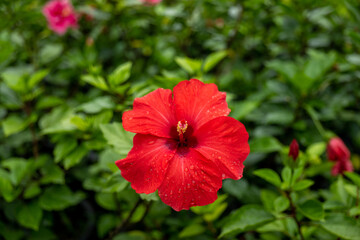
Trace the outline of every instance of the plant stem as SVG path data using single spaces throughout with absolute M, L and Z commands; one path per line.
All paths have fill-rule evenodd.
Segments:
M 315 111 L 311 106 L 307 105 L 306 104 L 305 108 L 313 122 L 314 122 L 314 124 L 321 136 L 326 139 L 326 132 L 323 127 L 319 120 L 318 119 L 317 115 Z
M 34 159 L 37 159 L 39 154 L 38 147 L 38 141 L 34 124 L 32 123 L 30 123 L 29 126 L 31 132 L 32 138 L 32 147 Z M 30 119 L 32 110 L 31 108 L 30 103 L 26 102 L 24 108 L 25 112 Z
M 286 196 L 288 199 L 290 203 L 291 211 L 291 215 L 294 220 L 296 223 L 298 228 L 298 232 L 301 240 L 304 240 L 304 237 L 301 231 L 301 225 L 300 221 L 296 218 L 296 208 L 293 202 L 289 192 L 285 191 Z
M 116 234 L 118 234 L 122 229 L 126 227 L 131 219 L 137 208 L 141 203 L 142 201 L 139 197 L 139 199 L 131 210 L 128 216 L 122 221 L 120 225 L 116 227 L 113 231 L 111 231 L 106 239 L 109 240 L 113 239 Z

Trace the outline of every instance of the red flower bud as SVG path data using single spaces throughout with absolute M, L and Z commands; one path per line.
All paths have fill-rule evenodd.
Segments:
M 299 146 L 297 141 L 295 140 L 297 139 L 293 139 L 290 145 L 290 147 L 288 156 L 291 156 L 295 162 L 295 160 L 296 160 L 299 154 Z
M 331 161 L 341 161 L 350 160 L 350 152 L 349 150 L 344 143 L 339 137 L 335 137 L 330 140 L 327 146 L 327 151 L 328 159 Z

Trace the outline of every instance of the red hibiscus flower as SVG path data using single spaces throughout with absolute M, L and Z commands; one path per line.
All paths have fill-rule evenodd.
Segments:
M 244 168 L 243 163 L 249 153 L 248 134 L 244 126 L 239 121 L 227 116 L 230 111 L 226 102 L 226 93 L 219 92 L 215 84 L 205 84 L 198 80 L 192 79 L 188 81 L 181 81 L 172 91 L 168 89 L 158 89 L 143 97 L 135 99 L 132 110 L 123 113 L 123 125 L 125 130 L 137 133 L 134 138 L 133 147 L 126 158 L 115 162 L 124 178 L 130 182 L 133 189 L 138 193 L 151 193 L 157 190 L 162 201 L 177 211 L 195 206 L 208 205 L 217 199 L 217 191 L 222 185 L 222 178 L 240 179 Z
M 78 21 L 76 12 L 75 11 L 69 0 L 52 0 L 47 3 L 43 8 L 43 13 L 47 19 L 49 26 L 49 28 L 55 32 L 60 35 L 62 35 L 66 32 L 68 28 L 77 28 L 77 21 Z

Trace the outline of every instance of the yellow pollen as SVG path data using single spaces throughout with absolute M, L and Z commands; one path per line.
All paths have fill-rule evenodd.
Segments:
M 188 127 L 188 124 L 186 120 L 180 120 L 182 121 L 178 121 L 177 128 L 177 132 L 180 134 L 178 135 L 183 135 L 186 131 Z

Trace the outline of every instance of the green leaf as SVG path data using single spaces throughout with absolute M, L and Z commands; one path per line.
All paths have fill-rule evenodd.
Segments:
M 113 193 L 105 193 L 99 192 L 101 193 L 96 193 L 95 198 L 96 202 L 103 208 L 111 211 L 112 210 L 116 210 L 117 208 L 115 196 Z
M 107 192 L 111 193 L 116 192 L 120 192 L 126 188 L 128 186 L 129 182 L 127 181 L 117 172 L 109 177 L 102 190 L 104 191 L 102 192 Z
M 32 201 L 32 202 L 20 205 L 21 207 L 17 216 L 17 220 L 22 226 L 35 230 L 36 232 L 39 228 L 43 213 L 37 201 Z
M 65 156 L 64 162 L 64 166 L 66 170 L 80 163 L 80 162 L 83 158 L 88 153 L 88 149 L 86 148 L 82 145 L 79 146 L 79 147 L 74 150 L 66 157 Z
M 117 226 L 119 221 L 117 220 L 119 220 L 115 215 L 111 214 L 105 214 L 101 215 L 97 224 L 97 228 L 98 236 L 99 238 L 103 238 L 109 231 Z
M 352 182 L 358 186 L 359 188 L 360 186 L 360 177 L 357 173 L 351 172 L 345 172 L 345 175 L 352 180 Z
M 38 184 L 33 182 L 34 183 L 32 183 L 25 189 L 24 196 L 25 199 L 30 199 L 40 194 L 41 193 L 41 189 Z
M 3 161 L 1 165 L 6 168 L 10 170 L 10 177 L 11 181 L 15 186 L 19 185 L 22 180 L 28 172 L 29 168 L 29 164 L 32 162 L 21 158 L 12 158 L 4 161 Z
M 55 162 L 57 163 L 61 161 L 65 156 L 69 155 L 71 151 L 77 147 L 77 143 L 76 139 L 72 138 L 66 138 L 62 140 L 56 145 L 56 146 L 54 150 Z
M 316 200 L 309 200 L 299 205 L 299 210 L 307 217 L 312 220 L 320 220 L 324 218 L 324 210 L 321 202 L 320 202 Z
M 115 107 L 115 103 L 114 102 L 111 98 L 110 96 L 103 96 L 94 99 L 91 101 L 83 104 L 78 107 L 77 110 L 84 111 L 84 112 L 92 114 L 100 112 L 103 110 L 109 109 L 113 109 Z
M 27 83 L 28 90 L 29 89 L 30 89 L 34 88 L 47 74 L 48 76 L 49 70 L 45 69 L 43 70 L 38 71 L 31 76 Z
M 269 62 L 266 65 L 267 67 L 276 71 L 285 76 L 287 80 L 289 80 L 293 79 L 297 71 L 297 65 L 291 62 L 287 62 L 276 60 L 274 60 Z
M 270 190 L 266 189 L 262 189 L 260 193 L 261 200 L 266 210 L 270 211 L 274 211 L 275 210 L 274 203 L 277 198 L 278 198 L 278 194 Z
M 154 192 L 149 194 L 139 194 L 140 198 L 147 201 L 159 201 L 160 198 L 159 197 L 157 191 Z
M 107 85 L 103 77 L 100 76 L 84 75 L 80 78 L 84 81 L 100 89 L 105 91 L 109 90 Z
M 258 169 L 260 170 L 256 170 L 252 173 L 255 175 L 262 178 L 272 184 L 278 187 L 282 186 L 281 185 L 281 180 L 279 176 L 276 172 L 271 169 Z
M 317 80 L 323 76 L 327 70 L 329 70 L 333 65 L 336 59 L 336 54 L 333 52 L 328 53 L 324 53 L 319 51 L 316 51 L 312 49 L 308 51 L 308 56 L 309 54 L 310 58 L 305 65 L 304 73 L 307 76 L 311 79 L 313 79 L 313 82 Z M 310 88 L 312 84 L 312 83 L 308 83 Z
M 275 211 L 279 213 L 284 211 L 289 208 L 290 204 L 290 203 L 289 199 L 284 196 L 280 196 L 274 201 L 274 205 Z
M 115 87 L 123 83 L 130 77 L 132 64 L 131 62 L 127 62 L 117 67 L 108 77 L 108 81 L 110 85 L 110 86 Z
M 49 113 L 43 116 L 40 121 L 40 125 L 43 134 L 50 134 L 59 133 L 70 132 L 76 129 L 75 125 L 71 123 L 71 119 L 73 116 L 73 110 L 63 105 L 54 109 Z
M 41 172 L 43 176 L 40 181 L 43 184 L 53 183 L 56 184 L 61 184 L 65 183 L 65 179 L 63 170 L 58 166 L 49 161 L 45 166 L 40 169 Z
M 290 167 L 286 166 L 287 167 L 284 167 L 281 173 L 282 178 L 283 180 L 282 189 L 288 189 L 290 187 L 292 175 L 292 172 Z
M 22 118 L 17 115 L 10 115 L 2 122 L 2 126 L 4 131 L 5 136 L 9 136 L 11 135 L 22 131 L 28 126 L 29 122 L 26 120 Z
M 191 59 L 186 57 L 182 58 L 183 57 L 178 57 L 176 58 L 175 59 L 176 63 L 183 69 L 190 74 L 198 73 L 201 69 L 202 62 L 198 60 Z
M 49 211 L 56 210 L 61 210 L 66 209 L 66 208 L 77 204 L 84 199 L 85 195 L 81 192 L 78 192 L 74 193 L 67 187 L 63 185 L 52 185 L 52 186 L 46 189 L 45 189 L 44 193 L 40 196 L 39 201 L 41 208 Z
M 205 73 L 209 71 L 214 67 L 223 59 L 227 56 L 227 51 L 225 50 L 221 51 L 219 51 L 211 54 L 205 59 L 204 63 L 203 70 Z
M 234 102 L 232 108 L 232 110 L 230 114 L 233 118 L 240 120 L 247 116 L 250 113 L 258 107 L 260 103 L 259 101 L 247 100 L 246 101 L 238 102 Z
M 179 233 L 179 238 L 186 238 L 198 235 L 203 233 L 204 231 L 205 233 L 206 228 L 200 224 L 191 224 L 187 226 Z
M 10 174 L 4 170 L 2 169 L 0 169 L 0 193 L 7 202 L 9 202 L 13 201 L 16 196 L 14 196 L 14 189 L 11 183 L 10 176 Z
M 8 41 L 0 40 L 0 64 L 6 61 L 11 58 L 11 56 L 14 51 L 14 47 L 11 41 Z
M 109 145 L 113 146 L 115 150 L 116 151 L 121 154 L 125 155 L 129 152 L 132 147 L 132 141 L 134 134 L 129 132 L 125 131 L 120 123 L 113 123 L 109 124 L 101 124 L 100 127 L 104 137 L 107 141 Z
M 253 230 L 260 226 L 273 220 L 274 218 L 270 213 L 264 210 L 261 206 L 255 205 L 245 205 L 235 211 L 230 215 L 222 228 L 222 231 L 219 237 L 223 237 L 232 234 L 236 234 L 247 231 Z
M 44 64 L 52 61 L 59 57 L 63 49 L 62 45 L 60 44 L 47 44 L 41 48 L 39 55 L 39 61 Z
M 305 180 L 300 180 L 300 181 L 295 183 L 292 189 L 295 191 L 300 191 L 308 188 L 314 184 L 314 182 L 313 181 L 308 179 L 303 179 Z
M 7 86 L 16 92 L 21 93 L 25 93 L 27 92 L 27 88 L 26 79 L 31 73 L 33 71 L 32 67 L 26 66 L 22 67 L 20 67 L 8 68 L 1 73 L 1 77 L 2 77 Z
M 226 209 L 228 204 L 225 202 L 224 201 L 226 200 L 227 196 L 225 193 L 224 195 L 220 195 L 216 201 L 211 204 L 203 206 L 191 207 L 191 210 L 197 214 L 199 215 L 203 215 L 203 219 L 209 222 L 213 222 L 215 220 L 220 217 L 220 216 Z
M 351 240 L 358 240 L 360 235 L 360 224 L 353 220 L 353 219 L 346 217 L 348 218 L 343 219 L 340 221 L 328 221 L 328 219 L 325 223 L 321 223 L 321 227 L 327 231 L 339 237 L 339 238 Z
M 261 138 L 255 138 L 250 141 L 249 142 L 250 148 L 253 153 L 257 152 L 268 153 L 272 152 L 279 151 L 282 149 L 282 145 L 281 144 L 276 138 L 270 137 L 263 137 Z

